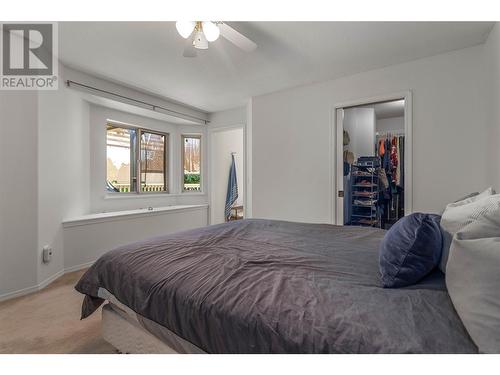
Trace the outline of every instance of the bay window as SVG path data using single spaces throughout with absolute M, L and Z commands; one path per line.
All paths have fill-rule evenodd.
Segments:
M 108 122 L 106 130 L 106 153 L 107 163 L 106 188 L 109 193 L 153 193 L 168 192 L 168 134 L 160 132 Z

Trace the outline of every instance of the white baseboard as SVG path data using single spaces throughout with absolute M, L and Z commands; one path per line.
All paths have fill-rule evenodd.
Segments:
M 93 261 L 82 264 L 69 267 L 68 267 L 64 269 L 64 273 L 74 272 L 83 269 L 90 267 L 91 265 L 95 263 L 95 260 Z
M 62 276 L 65 272 L 64 270 L 61 270 L 56 273 L 43 281 L 37 285 L 38 290 L 40 290 L 44 288 L 57 279 Z
M 3 301 L 14 298 L 23 296 L 40 290 L 44 288 L 51 283 L 64 274 L 64 270 L 60 270 L 55 274 L 44 280 L 40 283 L 36 285 L 16 291 L 11 292 L 1 295 L 0 296 L 0 302 Z
M 74 272 L 88 267 L 92 265 L 95 261 L 69 267 L 59 271 L 53 275 L 36 285 L 30 287 L 0 295 L 0 302 L 33 293 L 39 291 L 44 288 L 57 279 L 67 273 Z
M 36 285 L 30 287 L 0 295 L 0 302 L 10 299 L 23 296 L 37 291 L 39 290 L 38 285 Z

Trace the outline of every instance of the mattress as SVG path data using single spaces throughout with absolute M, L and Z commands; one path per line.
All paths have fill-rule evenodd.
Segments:
M 104 289 L 100 289 L 98 294 L 109 302 L 103 307 L 102 318 L 102 334 L 104 339 L 110 343 L 122 353 L 143 354 L 201 354 L 205 352 L 175 334 L 168 329 L 136 313 L 120 302 L 110 293 Z
M 447 292 L 443 274 L 437 269 L 417 284 L 405 288 L 391 289 L 382 288 L 378 266 L 378 249 L 385 232 L 379 229 L 252 219 L 236 221 L 153 238 L 119 247 L 103 255 L 82 277 L 76 286 L 77 290 L 86 295 L 82 308 L 82 319 L 91 314 L 110 296 L 103 295 L 103 290 L 109 291 L 115 299 L 132 311 L 143 326 L 154 323 L 156 328 L 147 330 L 164 341 L 169 340 L 154 330 L 160 326 L 202 351 L 209 353 L 477 353 L 477 348 L 470 338 L 454 308 Z
M 131 354 L 172 354 L 176 353 L 173 349 L 143 329 L 135 322 L 117 308 L 110 304 L 106 304 L 102 310 L 102 337 L 122 353 Z

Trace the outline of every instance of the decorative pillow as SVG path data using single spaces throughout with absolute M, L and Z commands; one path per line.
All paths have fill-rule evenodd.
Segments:
M 447 209 L 449 207 L 455 207 L 460 206 L 474 202 L 495 194 L 495 190 L 491 187 L 480 193 L 472 193 L 454 202 L 447 205 Z
M 487 353 L 500 353 L 500 206 L 498 209 L 488 212 L 476 221 L 465 227 L 455 235 L 451 245 L 446 275 L 446 283 L 449 294 L 455 308 L 470 336 L 478 347 L 480 352 Z
M 478 192 L 475 192 L 471 193 L 459 199 L 458 199 L 452 203 L 456 203 L 466 200 L 466 199 L 475 197 L 481 193 Z
M 469 224 L 475 221 L 484 214 L 497 208 L 500 203 L 500 194 L 492 195 L 485 195 L 490 191 L 486 191 L 476 196 L 465 200 L 463 204 L 457 203 L 449 204 L 446 208 L 442 216 L 441 223 L 441 228 L 443 235 L 443 244 L 442 257 L 439 266 L 442 272 L 446 273 L 446 265 L 449 251 L 453 235 Z
M 466 199 L 475 197 L 481 194 L 478 192 L 475 192 L 468 194 L 465 196 L 453 202 L 451 202 L 455 204 L 466 200 Z M 446 208 L 446 206 L 440 213 L 440 215 L 442 215 Z
M 401 287 L 414 284 L 425 276 L 438 265 L 441 254 L 442 244 L 442 237 L 439 224 L 440 219 L 439 215 L 419 213 L 414 213 L 401 219 L 392 226 L 386 234 L 381 244 L 379 262 L 382 281 L 384 287 Z

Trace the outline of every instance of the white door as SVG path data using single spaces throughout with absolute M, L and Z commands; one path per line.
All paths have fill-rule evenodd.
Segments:
M 361 157 L 374 156 L 375 142 L 376 117 L 374 108 L 365 108 L 351 107 L 337 110 L 337 140 L 337 155 L 338 155 L 336 172 L 337 176 L 338 194 L 337 192 L 338 210 L 337 222 L 340 226 L 344 224 L 345 216 L 344 204 L 351 204 L 345 201 L 344 197 L 347 197 L 343 171 L 344 167 L 343 153 L 346 149 L 353 155 L 354 161 Z M 345 131 L 349 136 L 349 142 L 346 146 L 343 143 Z

